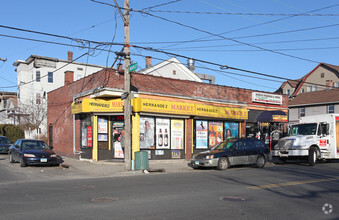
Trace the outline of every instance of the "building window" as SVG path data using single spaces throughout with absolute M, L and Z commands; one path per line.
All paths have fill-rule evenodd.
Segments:
M 36 93 L 36 104 L 41 104 L 41 94 L 40 93 Z
M 176 75 L 176 70 L 173 70 L 173 75 Z
M 327 113 L 329 114 L 334 113 L 334 105 L 328 105 L 327 108 Z
M 305 115 L 305 108 L 299 108 L 299 117 L 304 117 Z
M 36 71 L 36 82 L 40 82 L 40 71 Z
M 290 89 L 287 89 L 286 91 L 286 95 L 290 96 Z
M 307 86 L 307 92 L 311 92 L 312 90 L 312 86 Z
M 313 85 L 312 87 L 312 91 L 317 91 L 317 85 Z
M 321 73 L 321 78 L 324 78 L 325 73 Z
M 338 88 L 339 88 L 339 80 L 338 82 L 334 82 L 333 85 L 333 87 Z
M 305 92 L 303 87 L 301 90 L 301 93 L 304 93 Z
M 48 72 L 48 83 L 53 83 L 53 72 Z

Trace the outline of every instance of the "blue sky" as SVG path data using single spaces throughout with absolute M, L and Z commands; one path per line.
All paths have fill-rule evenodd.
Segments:
M 130 19 L 130 38 L 132 44 L 178 54 L 177 58 L 186 65 L 187 60 L 180 55 L 217 64 L 213 65 L 203 62 L 196 62 L 196 73 L 216 75 L 216 84 L 270 92 L 275 91 L 284 80 L 232 70 L 221 72 L 220 65 L 223 65 L 288 79 L 297 79 L 308 73 L 321 62 L 339 65 L 338 53 L 339 49 L 339 2 L 331 0 L 316 1 L 310 0 L 195 0 L 130 0 L 130 8 L 140 11 L 132 11 Z M 31 30 L 82 39 L 104 42 L 123 43 L 124 30 L 122 20 L 115 8 L 88 0 L 64 0 L 54 1 L 32 0 L 12 0 L 2 3 L 0 16 L 1 20 L 0 25 Z M 0 27 L 0 55 L 6 62 L 0 61 L 0 91 L 16 91 L 16 73 L 13 64 L 16 60 L 25 60 L 32 54 L 36 55 L 67 59 L 67 51 L 73 51 L 75 58 L 89 51 L 75 46 L 82 46 L 77 41 L 18 31 Z M 90 54 L 76 61 L 110 67 L 116 55 L 99 49 L 110 49 L 101 46 L 90 50 Z M 144 56 L 153 56 L 153 65 L 173 56 L 148 50 L 131 48 L 131 57 L 133 62 L 138 62 L 138 68 L 142 70 L 145 66 Z M 63 46 L 12 38 L 21 37 L 67 44 L 71 46 Z M 120 51 L 122 46 L 112 46 L 111 51 Z M 97 0 L 110 4 L 114 4 L 114 0 Z M 123 7 L 123 0 L 117 0 L 118 4 Z M 1 35 L 13 36 L 5 37 Z

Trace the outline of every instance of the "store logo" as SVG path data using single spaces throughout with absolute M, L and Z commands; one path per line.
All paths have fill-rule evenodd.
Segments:
M 322 208 L 322 212 L 323 211 L 325 215 L 331 214 L 333 211 L 333 206 L 331 204 L 327 203 L 325 203 Z

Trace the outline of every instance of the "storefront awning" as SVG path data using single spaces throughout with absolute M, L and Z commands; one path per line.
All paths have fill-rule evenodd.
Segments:
M 286 113 L 280 110 L 276 110 L 278 111 L 264 111 L 260 113 L 257 117 L 257 122 L 288 122 L 288 119 Z

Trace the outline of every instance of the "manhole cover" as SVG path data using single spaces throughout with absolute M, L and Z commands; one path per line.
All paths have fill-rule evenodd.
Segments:
M 97 198 L 92 198 L 91 197 L 90 202 L 95 203 L 107 203 L 116 201 L 119 199 L 116 197 L 99 197 Z
M 219 198 L 221 199 L 219 200 L 230 201 L 239 202 L 243 202 L 247 200 L 245 198 L 237 197 L 230 197 L 224 196 Z

